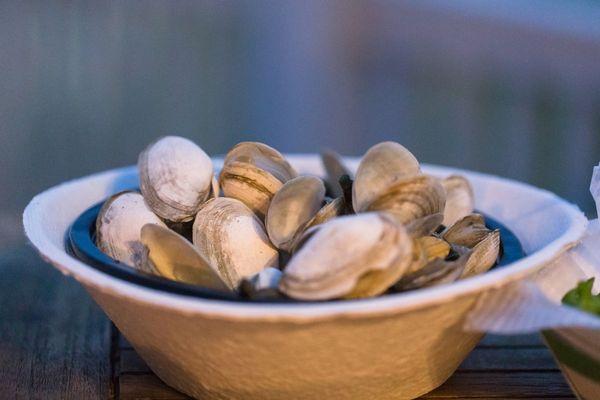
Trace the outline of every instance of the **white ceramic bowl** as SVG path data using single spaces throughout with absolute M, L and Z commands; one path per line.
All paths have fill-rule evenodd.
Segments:
M 195 298 L 172 294 L 136 285 L 105 274 L 70 256 L 65 250 L 65 235 L 70 225 L 84 210 L 118 191 L 138 186 L 135 168 L 113 170 L 62 184 L 34 197 L 24 212 L 24 225 L 27 236 L 44 258 L 64 273 L 72 276 L 82 284 L 157 375 L 168 384 L 183 392 L 200 399 L 388 399 L 413 398 L 428 392 L 443 383 L 455 370 L 479 340 L 482 334 L 465 332 L 462 327 L 465 317 L 482 294 L 533 274 L 579 240 L 588 222 L 577 207 L 548 192 L 520 183 L 488 175 L 425 165 L 425 172 L 441 176 L 456 172 L 466 175 L 475 187 L 476 207 L 504 224 L 516 234 L 528 256 L 510 265 L 448 285 L 370 299 L 316 304 L 245 304 Z M 289 161 L 303 173 L 322 173 L 318 157 L 313 155 L 289 155 Z M 348 159 L 351 168 L 356 166 L 357 159 Z

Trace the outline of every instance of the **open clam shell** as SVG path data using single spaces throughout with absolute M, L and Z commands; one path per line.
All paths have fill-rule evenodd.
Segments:
M 190 242 L 183 237 L 169 229 L 159 225 L 147 224 L 141 228 L 141 242 L 147 249 L 144 261 L 147 265 L 147 270 L 155 271 L 155 273 L 169 279 L 197 285 L 215 290 L 228 291 L 232 289 L 221 278 L 218 273 Z
M 302 176 L 290 180 L 284 184 L 271 200 L 265 224 L 271 242 L 278 248 L 289 252 L 295 239 L 319 211 L 324 201 L 325 193 L 325 187 L 322 180 L 316 177 L 310 176 Z

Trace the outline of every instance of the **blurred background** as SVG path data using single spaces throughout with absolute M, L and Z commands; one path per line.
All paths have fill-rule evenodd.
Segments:
M 329 147 L 347 155 L 357 155 L 381 140 L 395 140 L 407 146 L 421 161 L 477 170 L 519 179 L 551 190 L 581 206 L 591 218 L 595 213 L 588 189 L 592 168 L 600 159 L 600 4 L 593 0 L 500 1 L 267 1 L 254 1 L 0 2 L 0 248 L 22 242 L 20 215 L 28 200 L 39 191 L 63 181 L 97 171 L 134 163 L 141 148 L 160 135 L 175 134 L 195 139 L 209 154 L 223 153 L 240 140 L 261 140 L 285 152 L 310 152 Z

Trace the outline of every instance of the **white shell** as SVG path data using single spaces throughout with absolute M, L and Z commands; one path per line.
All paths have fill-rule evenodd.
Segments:
M 281 188 L 275 195 L 271 201 L 265 223 L 267 231 L 272 243 L 278 248 L 286 251 L 290 251 L 297 234 L 305 228 L 307 224 L 320 210 L 324 200 L 325 194 L 325 187 L 322 180 L 316 177 L 310 176 L 301 176 L 288 181 Z
M 412 240 L 405 229 L 385 214 L 373 213 L 365 213 L 336 218 L 321 225 L 292 258 L 284 271 L 280 286 L 282 292 L 293 298 L 309 300 L 320 300 L 344 297 L 366 297 L 380 294 L 392 285 L 404 272 L 412 261 Z
M 446 203 L 444 211 L 444 217 L 443 224 L 446 226 L 450 226 L 459 220 L 473 212 L 474 208 L 474 192 L 468 180 L 462 176 L 452 175 L 440 181 L 446 193 Z
M 156 214 L 165 219 L 175 222 L 191 221 L 202 203 L 208 198 L 211 188 L 213 173 L 212 161 L 204 151 L 190 140 L 180 137 L 168 136 L 160 139 L 152 144 L 140 154 L 138 165 L 140 177 L 140 189 L 149 206 Z
M 363 211 L 367 205 L 371 203 L 397 181 L 412 177 L 420 173 L 420 167 L 418 161 L 410 151 L 398 143 L 392 142 L 382 142 L 370 148 L 365 154 L 361 160 L 356 173 L 353 188 L 353 205 L 355 212 Z
M 144 248 L 140 241 L 141 229 L 145 224 L 153 224 L 166 227 L 164 223 L 149 209 L 140 193 L 136 192 L 124 192 L 115 195 L 106 201 L 99 213 L 96 224 L 97 245 L 99 249 L 114 259 L 133 267 L 140 267 Z
M 203 256 L 216 270 L 229 287 L 236 288 L 242 279 L 251 276 L 268 267 L 278 268 L 278 253 L 269 240 L 262 223 L 250 209 L 237 199 L 223 197 L 208 200 L 203 204 L 196 217 L 193 227 L 193 242 Z

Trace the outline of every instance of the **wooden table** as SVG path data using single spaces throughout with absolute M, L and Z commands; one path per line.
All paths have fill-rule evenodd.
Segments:
M 184 399 L 188 397 L 164 385 L 148 368 L 81 287 L 71 279 L 63 277 L 56 270 L 42 262 L 32 249 L 24 246 L 2 252 L 0 256 L 0 399 L 159 399 L 163 400 Z M 573 394 L 538 335 L 519 336 L 487 336 L 451 378 L 442 386 L 424 398 L 513 399 L 574 399 Z

